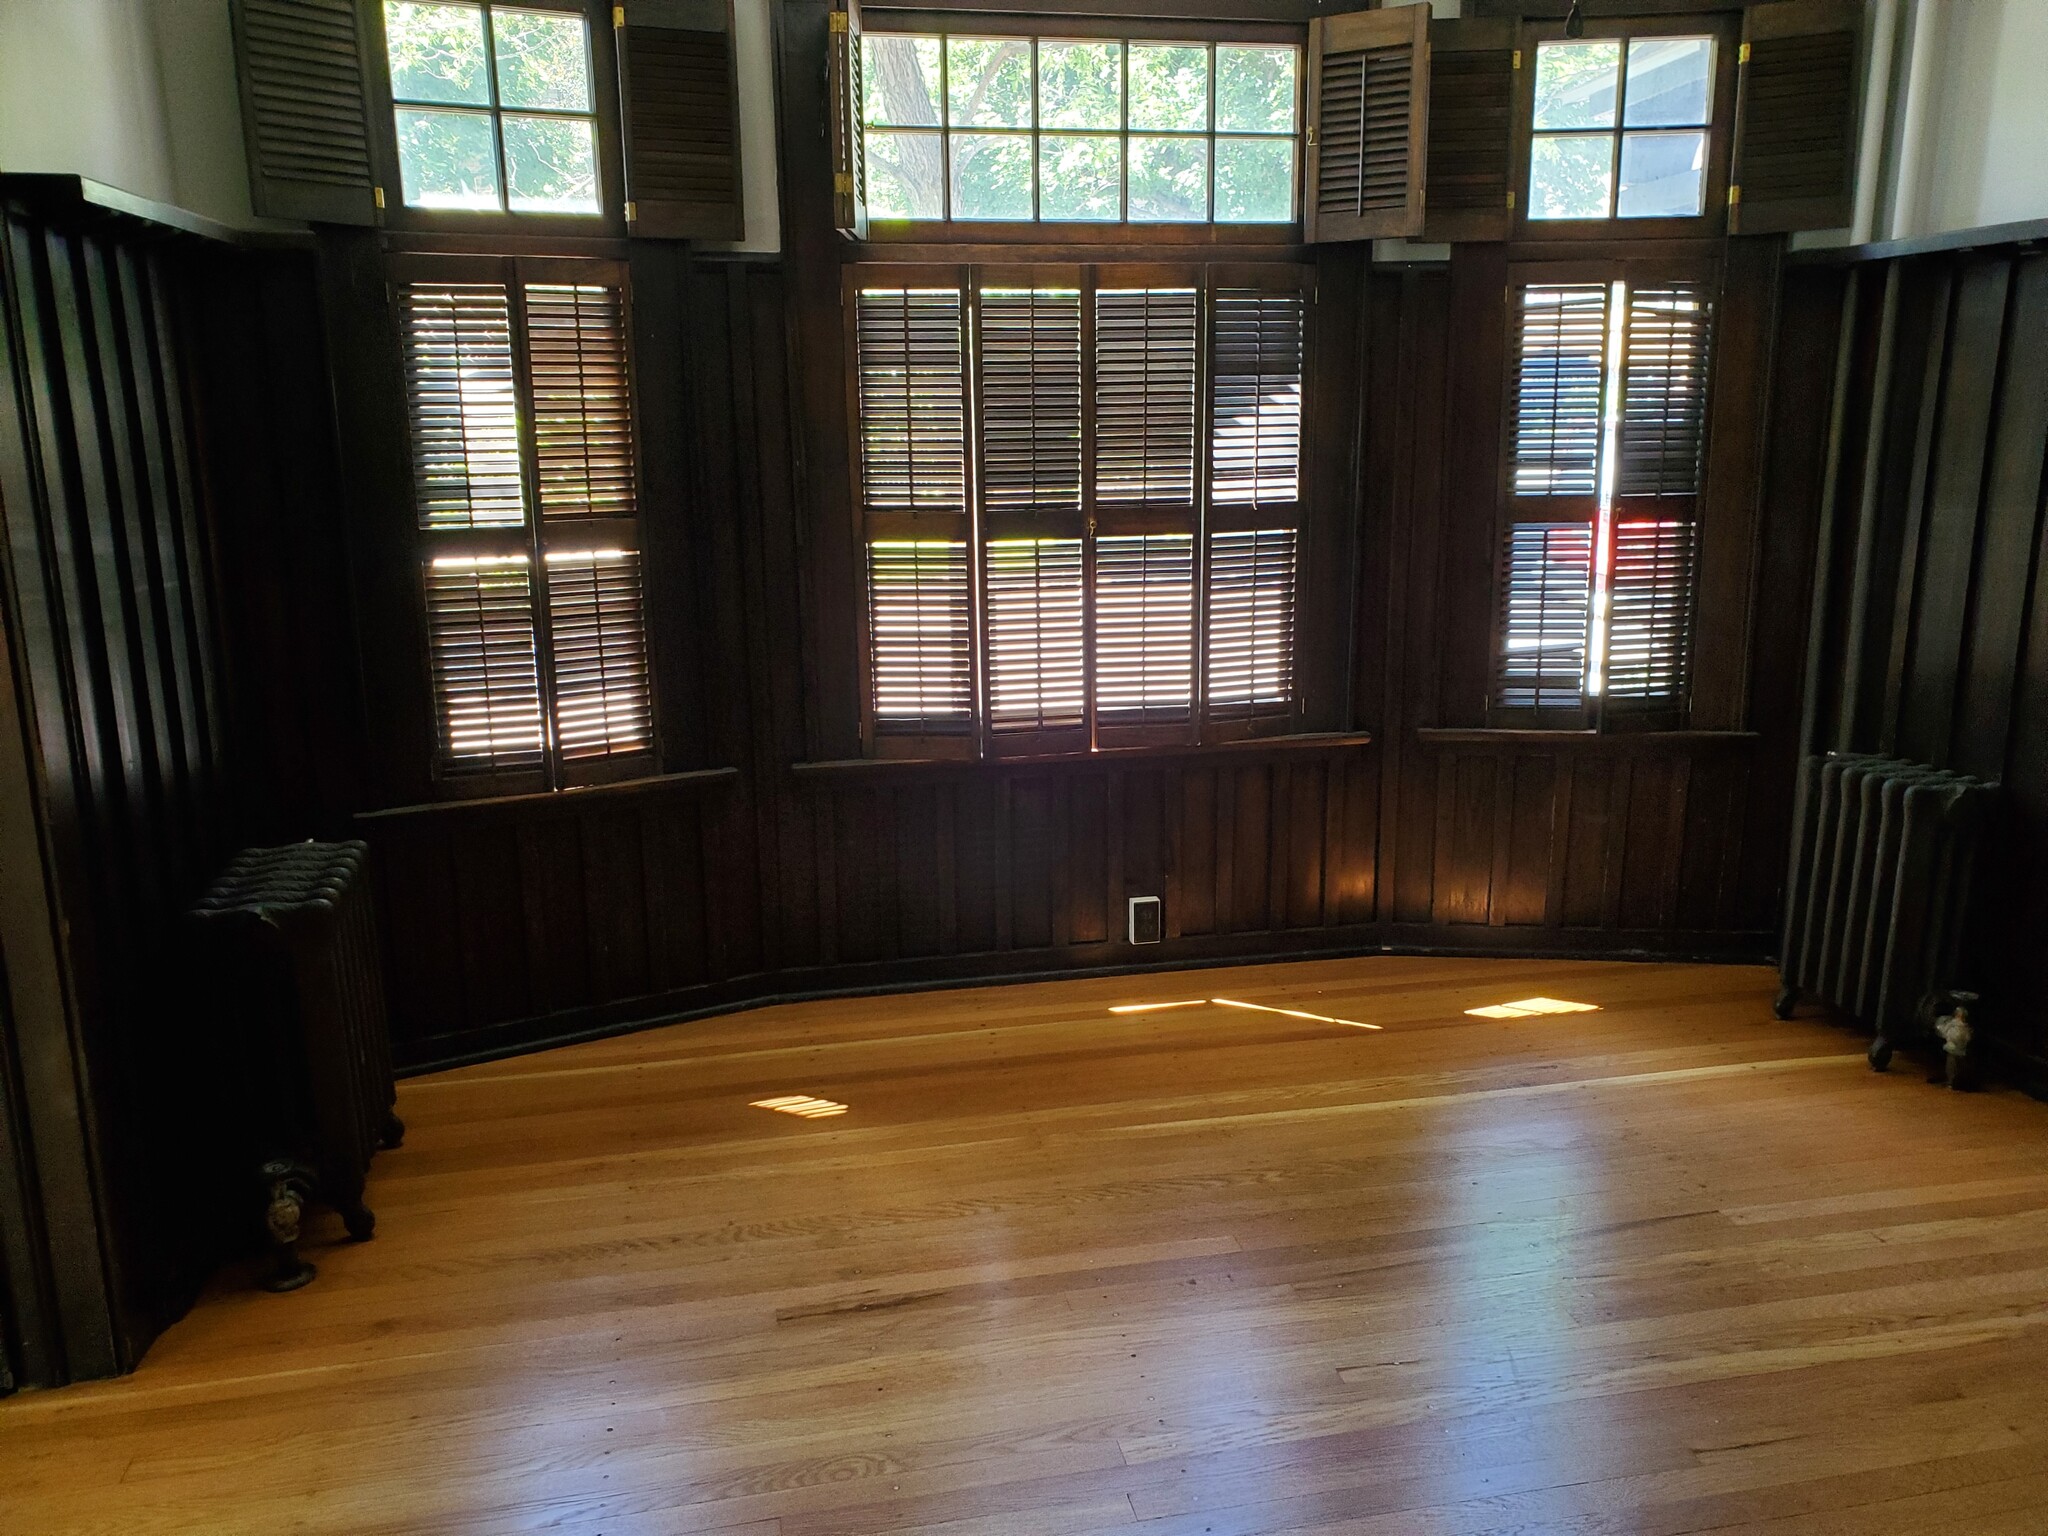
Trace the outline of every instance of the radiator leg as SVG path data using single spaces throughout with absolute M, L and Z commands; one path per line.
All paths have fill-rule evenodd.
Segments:
M 402 1145 L 406 1131 L 405 1123 L 394 1113 L 387 1112 L 380 1131 L 380 1147 L 385 1150 L 396 1149 Z
M 349 1238 L 356 1242 L 367 1242 L 375 1236 L 376 1218 L 374 1212 L 359 1201 L 343 1206 L 340 1211 Z
M 1799 999 L 1799 987 L 1787 984 L 1781 987 L 1773 1006 L 1774 1015 L 1780 1020 L 1789 1020 L 1792 1016 Z
M 1893 1057 L 1893 1047 L 1886 1037 L 1881 1034 L 1874 1038 L 1867 1052 L 1867 1058 L 1872 1069 L 1877 1072 L 1886 1071 Z
M 267 1186 L 266 1223 L 273 1251 L 272 1273 L 258 1282 L 264 1290 L 279 1293 L 297 1290 L 315 1278 L 316 1268 L 300 1258 L 297 1248 L 304 1207 L 311 1189 L 311 1172 L 298 1163 L 274 1162 L 265 1164 L 260 1173 Z

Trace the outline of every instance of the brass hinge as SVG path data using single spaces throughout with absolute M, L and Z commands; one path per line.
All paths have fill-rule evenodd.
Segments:
M 1513 210 L 1516 205 L 1516 195 L 1514 189 L 1510 188 L 1507 192 L 1506 199 L 1506 204 L 1509 210 Z
M 1740 206 L 1741 198 L 1741 188 L 1739 184 L 1730 184 L 1727 201 L 1730 207 Z
M 1316 125 L 1312 124 L 1306 127 L 1306 143 L 1310 146 L 1315 146 L 1318 141 Z
M 854 177 L 851 172 L 842 171 L 834 174 L 834 191 L 837 196 L 852 196 L 855 191 Z
M 839 10 L 833 10 L 828 17 L 828 31 L 833 34 L 847 34 L 850 30 L 850 18 L 847 12 Z
M 380 186 L 373 186 L 373 198 L 374 206 L 379 210 L 383 210 L 386 206 L 385 190 Z
M 612 19 L 615 30 L 622 30 L 626 23 L 624 5 L 614 5 L 612 12 Z
M 1522 51 L 1519 49 L 1515 49 L 1512 55 L 1512 68 L 1518 72 L 1522 67 Z
M 637 221 L 637 202 L 629 199 L 625 204 L 625 218 L 630 223 Z
M 1738 64 L 1747 65 L 1751 59 L 1751 43 L 1744 42 L 1739 45 L 1738 56 Z

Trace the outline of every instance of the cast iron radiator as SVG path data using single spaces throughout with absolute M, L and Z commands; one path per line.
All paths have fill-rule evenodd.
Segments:
M 245 850 L 236 856 L 195 909 L 209 1000 L 216 1016 L 225 1132 L 245 1170 L 257 1173 L 276 1264 L 266 1287 L 293 1290 L 314 1276 L 296 1252 L 304 1203 L 316 1197 L 339 1211 L 352 1240 L 371 1238 L 375 1217 L 362 1201 L 372 1153 L 401 1141 L 381 973 L 381 951 L 362 841 Z
M 1967 1006 L 1975 994 L 1955 991 L 1974 860 L 1997 785 L 1918 763 L 1881 755 L 1832 754 L 1806 758 L 1798 787 L 1786 903 L 1777 1016 L 1787 1018 L 1803 993 L 1832 1006 L 1875 1032 L 1869 1059 L 1881 1071 L 1898 1043 L 1924 1043 L 1939 1030 L 1946 1074 L 1955 1082 L 1968 1046 Z

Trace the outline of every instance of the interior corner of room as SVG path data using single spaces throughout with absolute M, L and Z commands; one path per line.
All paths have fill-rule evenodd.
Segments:
M 1457 1454 L 1545 1469 L 1518 1500 L 1597 1483 L 1620 1530 L 1656 1499 L 1585 1447 L 1627 1440 L 1713 1530 L 1839 1507 L 1881 1450 L 1933 1443 L 1944 1383 L 2032 1423 L 2041 1183 L 2025 1158 L 2048 1082 L 2048 96 L 2047 0 L 180 0 L 0 0 L 0 1512 L 15 1443 L 29 1528 L 405 1530 L 399 1470 L 450 1444 L 469 1458 L 428 1503 L 447 1527 L 674 1516 L 703 1531 L 1011 1530 L 1026 1499 L 1048 1529 L 1167 1534 L 1212 1506 L 1250 1533 L 1459 1508 L 1475 1536 L 1564 1516 L 1409 1486 L 1429 1402 L 1460 1425 Z M 270 1402 L 299 1444 L 362 1447 L 383 1372 L 448 1416 L 350 1508 L 215 1478 Z M 1769 1383 L 1784 1371 L 1891 1428 L 1798 1481 Z M 1948 1468 L 1983 1519 L 2048 1505 L 2019 1429 Z M 81 1493 L 85 1423 L 117 1437 L 133 1480 Z M 146 1422 L 181 1393 L 235 1428 L 215 1441 Z M 510 1423 L 541 1469 L 494 1487 L 488 1435 Z M 1238 1383 L 1173 1344 L 1181 1325 L 1227 1337 Z M 533 1347 L 522 1408 L 477 1364 Z M 630 1498 L 584 1475 L 617 1423 Z M 1508 1408 L 1567 1450 L 1502 1444 Z M 591 1372 L 632 1355 L 629 1414 Z M 1928 1513 L 1896 1467 L 1892 1530 Z

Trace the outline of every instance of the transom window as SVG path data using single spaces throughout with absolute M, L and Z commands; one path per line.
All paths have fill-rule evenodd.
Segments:
M 601 213 L 589 29 L 583 13 L 528 6 L 385 0 L 385 24 L 403 202 L 412 208 L 593 216 Z
M 1714 39 L 1706 35 L 1542 41 L 1536 49 L 1528 208 L 1531 221 L 1697 217 L 1705 211 L 1714 77 Z
M 868 209 L 873 218 L 1018 222 L 1287 224 L 1297 218 L 1299 50 L 1291 45 L 868 33 L 861 40 L 860 80 Z

